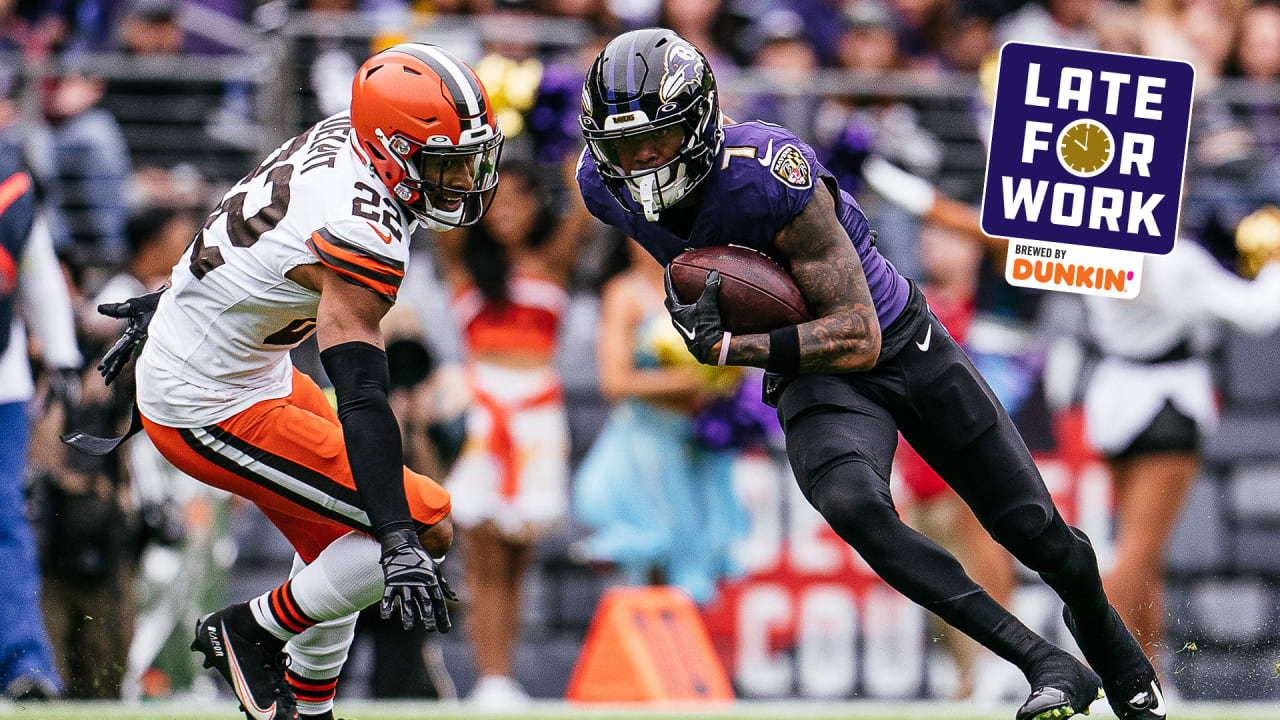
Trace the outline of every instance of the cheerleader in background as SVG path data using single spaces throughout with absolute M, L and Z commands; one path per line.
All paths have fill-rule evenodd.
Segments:
M 1108 461 L 1113 477 L 1117 531 L 1114 566 L 1103 581 L 1108 596 L 1154 663 L 1164 638 L 1164 549 L 1185 498 L 1199 470 L 1202 439 L 1216 428 L 1218 417 L 1210 368 L 1206 357 L 1222 322 L 1249 334 L 1266 335 L 1280 326 L 1280 213 L 1270 206 L 1243 219 L 1236 230 L 1237 247 L 1241 247 L 1242 271 L 1251 281 L 1225 270 L 1201 244 L 1181 237 L 1169 255 L 1147 257 L 1140 294 L 1132 301 L 1087 296 L 1088 328 L 1103 358 L 1086 387 L 1084 405 L 1089 439 Z
M 579 469 L 574 486 L 573 505 L 576 519 L 595 532 L 573 548 L 580 561 L 618 564 L 628 585 L 669 584 L 685 591 L 700 605 L 713 599 L 718 578 L 737 571 L 730 552 L 731 544 L 748 532 L 747 512 L 731 487 L 735 448 L 762 437 L 773 412 L 759 403 L 759 384 L 744 388 L 742 369 L 702 366 L 689 355 L 664 308 L 663 266 L 652 262 L 634 242 L 628 241 L 632 268 L 611 280 L 603 292 L 598 348 L 599 375 L 602 394 L 615 405 L 607 423 Z M 752 403 L 762 411 L 752 414 Z
M 568 428 L 556 359 L 560 326 L 580 243 L 590 219 L 575 196 L 566 212 L 557 215 L 534 166 L 509 160 L 501 168 L 501 181 L 492 207 L 481 223 L 467 232 L 438 235 L 442 273 L 453 294 L 452 310 L 462 335 L 466 381 L 472 400 L 467 419 L 466 443 L 448 479 L 455 524 L 461 528 L 469 591 L 467 625 L 479 676 L 470 698 L 480 707 L 507 708 L 529 699 L 512 674 L 513 655 L 521 612 L 519 592 L 535 543 L 563 521 L 567 512 Z M 573 171 L 573 157 L 564 161 L 564 173 Z

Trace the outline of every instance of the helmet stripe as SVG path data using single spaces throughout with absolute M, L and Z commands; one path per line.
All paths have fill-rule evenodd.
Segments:
M 637 91 L 634 75 L 634 67 L 636 38 L 633 37 L 627 56 L 626 83 L 625 84 L 628 96 L 634 95 Z
M 629 98 L 639 95 L 639 83 L 636 82 L 634 74 L 634 63 L 636 55 L 636 45 L 639 35 L 639 33 L 632 37 L 631 47 L 627 56 L 627 78 L 626 85 Z M 628 109 L 633 111 L 639 109 L 638 98 L 628 103 Z
M 402 51 L 417 58 L 429 66 L 442 80 L 460 117 L 462 130 L 470 130 L 484 123 L 487 113 L 484 97 L 474 76 L 466 67 L 450 53 L 430 45 L 419 43 L 396 45 L 394 50 Z
M 618 90 L 627 86 L 627 82 L 625 77 L 623 64 L 619 61 L 621 57 L 616 54 L 610 55 L 607 48 L 604 57 L 609 59 L 611 81 L 607 83 L 606 87 L 608 92 L 608 100 L 612 103 L 618 100 Z M 619 40 L 613 40 L 614 44 Z
M 460 94 L 464 97 L 469 117 L 473 121 L 471 128 L 483 123 L 483 116 L 487 114 L 483 93 L 473 71 L 450 53 L 434 46 L 426 46 L 425 51 L 439 60 L 459 87 Z

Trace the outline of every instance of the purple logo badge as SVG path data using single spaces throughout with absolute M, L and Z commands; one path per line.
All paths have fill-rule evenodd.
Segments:
M 1171 252 L 1177 231 L 1195 72 L 1187 62 L 1009 42 L 1002 47 L 981 219 L 984 232 L 992 236 L 1158 254 Z

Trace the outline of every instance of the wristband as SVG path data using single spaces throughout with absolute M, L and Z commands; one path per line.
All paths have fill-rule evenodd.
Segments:
M 395 521 L 387 524 L 377 530 L 376 537 L 382 548 L 382 552 L 385 554 L 402 545 L 416 542 L 421 543 L 412 522 Z
M 770 344 L 766 370 L 770 372 L 785 375 L 796 375 L 799 371 L 800 354 L 798 329 L 795 325 L 791 325 L 769 331 Z
M 722 367 L 725 365 L 728 357 L 731 337 L 732 337 L 732 333 L 725 331 L 723 334 L 721 342 L 721 347 L 717 363 L 717 366 Z

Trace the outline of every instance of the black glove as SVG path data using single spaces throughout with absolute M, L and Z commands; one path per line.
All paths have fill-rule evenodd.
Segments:
M 680 333 L 691 353 L 699 362 L 708 363 L 711 348 L 723 338 L 724 331 L 718 307 L 718 292 L 721 281 L 720 273 L 714 269 L 708 273 L 703 291 L 700 296 L 694 303 L 686 304 L 681 303 L 675 291 L 671 277 L 670 266 L 665 270 L 666 305 L 676 330 Z
M 385 587 L 380 609 L 381 618 L 386 620 L 398 613 L 405 629 L 413 628 L 415 617 L 420 618 L 426 630 L 447 633 L 451 627 L 445 600 L 457 601 L 457 597 L 443 577 L 437 564 L 423 549 L 416 534 L 412 529 L 394 529 L 383 532 L 379 538 L 383 548 L 380 562 L 384 573 Z
M 82 378 L 79 370 L 75 368 L 55 368 L 49 370 L 47 376 L 47 392 L 45 398 L 45 409 L 46 413 L 55 403 L 61 404 L 64 408 L 73 408 L 80 404 L 82 385 Z
M 104 379 L 106 385 L 110 385 L 124 366 L 142 346 L 147 338 L 148 328 L 163 293 L 168 289 L 167 285 L 159 290 L 126 300 L 120 303 L 107 303 L 98 306 L 99 313 L 109 317 L 126 320 L 126 327 L 122 335 L 103 357 L 97 368 Z

